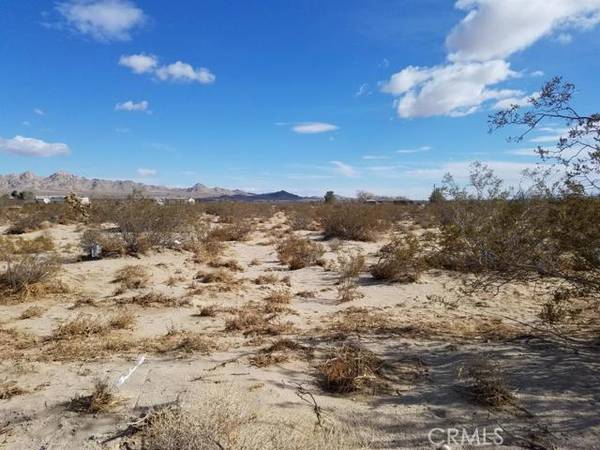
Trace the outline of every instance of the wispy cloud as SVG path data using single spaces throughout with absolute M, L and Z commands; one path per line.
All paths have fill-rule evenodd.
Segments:
M 354 97 L 369 96 L 372 92 L 368 83 L 363 83 L 357 90 L 354 95 Z
M 136 103 L 136 102 L 130 100 L 122 103 L 117 103 L 115 106 L 115 110 L 135 112 L 136 111 L 145 112 L 150 113 L 149 106 L 149 102 L 145 100 Z
M 0 152 L 1 152 L 25 156 L 40 157 L 47 157 L 61 155 L 66 155 L 70 153 L 69 147 L 63 143 L 49 143 L 39 139 L 24 137 L 18 135 L 11 139 L 4 139 L 0 137 Z
M 42 109 L 38 108 L 34 108 L 33 111 L 36 115 L 43 116 L 47 115 L 46 114 Z
M 396 150 L 396 153 L 403 154 L 410 154 L 424 152 L 431 150 L 431 146 L 425 145 L 427 146 L 423 146 L 416 148 L 402 149 Z
M 159 173 L 158 172 L 156 169 L 144 168 L 138 168 L 136 172 L 137 172 L 138 176 L 145 177 L 150 177 L 155 176 Z
M 365 155 L 361 157 L 364 160 L 382 160 L 390 158 L 388 156 L 378 155 Z
M 329 123 L 319 122 L 305 122 L 301 123 L 298 123 L 292 127 L 292 131 L 296 133 L 303 134 L 315 134 L 329 132 L 334 131 L 339 129 L 339 127 L 335 125 Z
M 140 54 L 126 55 L 122 55 L 119 60 L 119 65 L 125 66 L 130 68 L 134 73 L 139 74 L 145 73 L 153 71 L 158 64 L 158 59 L 153 55 L 149 55 L 142 53 Z
M 354 168 L 352 166 L 340 161 L 330 161 L 330 162 L 334 167 L 334 171 L 337 173 L 346 177 L 355 177 L 359 175 L 359 172 Z
M 71 0 L 57 4 L 56 10 L 61 14 L 66 25 L 78 33 L 89 36 L 101 42 L 118 41 L 125 41 L 131 38 L 130 34 L 132 30 L 141 26 L 146 22 L 147 18 L 143 11 L 132 2 L 125 0 Z

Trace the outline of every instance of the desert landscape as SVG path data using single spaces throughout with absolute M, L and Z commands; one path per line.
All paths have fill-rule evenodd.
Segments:
M 509 448 L 595 448 L 598 437 L 598 306 L 588 290 L 568 290 L 561 281 L 538 274 L 497 283 L 479 276 L 480 270 L 444 269 L 442 235 L 450 230 L 435 217 L 471 207 L 452 202 L 417 205 L 342 203 L 243 203 L 223 202 L 161 206 L 142 197 L 94 202 L 85 207 L 72 200 L 60 205 L 29 204 L 3 207 L 1 328 L 2 378 L 0 389 L 1 442 L 7 448 L 431 448 L 448 442 L 448 430 L 457 430 L 451 448 L 501 444 Z M 102 248 L 97 258 L 89 257 L 92 245 Z M 560 292 L 568 302 L 556 300 Z
M 0 6 L 0 450 L 466 450 L 471 449 L 600 450 L 600 57 L 600 0 L 200 0 L 196 1 L 124 0 L 1 1 Z

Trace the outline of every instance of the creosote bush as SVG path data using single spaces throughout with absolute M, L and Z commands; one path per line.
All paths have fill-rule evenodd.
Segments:
M 371 274 L 375 279 L 396 282 L 413 282 L 418 280 L 425 266 L 424 258 L 421 254 L 421 247 L 416 237 L 410 234 L 405 236 L 397 236 L 393 238 L 391 242 L 380 248 L 378 261 L 371 268 Z
M 497 362 L 490 360 L 490 358 L 478 357 L 459 368 L 459 379 L 467 383 L 467 388 L 475 401 L 483 405 L 497 408 L 503 406 L 515 403 L 515 398 L 507 382 L 506 377 Z
M 331 350 L 325 362 L 318 366 L 321 384 L 325 390 L 332 392 L 345 393 L 361 390 L 366 390 L 375 391 L 382 385 L 381 370 L 383 365 L 383 361 L 370 351 L 355 345 L 345 344 Z
M 6 270 L 0 274 L 0 289 L 2 289 L 10 294 L 23 294 L 25 295 L 34 294 L 43 290 L 44 285 L 54 279 L 60 269 L 60 265 L 56 258 L 45 256 L 32 255 L 25 256 L 17 260 L 8 260 Z
M 382 232 L 389 228 L 389 222 L 381 213 L 380 209 L 374 208 L 370 205 L 351 203 L 347 204 L 329 205 L 321 210 L 322 215 L 321 220 L 324 230 L 324 237 L 327 239 L 336 238 L 349 240 L 366 241 L 372 241 Z
M 317 264 L 324 253 L 323 246 L 307 238 L 300 237 L 295 235 L 290 235 L 289 237 L 278 244 L 276 248 L 279 260 L 283 263 L 288 265 L 290 270 L 295 270 Z

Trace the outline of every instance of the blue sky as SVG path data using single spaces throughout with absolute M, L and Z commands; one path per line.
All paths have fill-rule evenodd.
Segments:
M 551 144 L 563 131 L 559 123 L 531 137 L 539 142 L 507 143 L 505 133 L 487 134 L 486 115 L 503 104 L 522 101 L 552 76 L 561 75 L 578 86 L 577 107 L 586 112 L 596 109 L 600 95 L 597 79 L 600 68 L 600 0 L 465 0 L 453 1 L 413 0 L 267 0 L 129 1 L 121 0 L 59 1 L 0 1 L 0 174 L 30 170 L 43 176 L 62 170 L 89 177 L 123 179 L 178 186 L 198 183 L 263 192 L 284 189 L 301 194 L 318 195 L 329 189 L 350 196 L 358 190 L 417 198 L 424 198 L 447 171 L 464 178 L 470 160 L 485 161 L 513 183 L 521 170 L 537 163 L 530 149 L 540 142 Z

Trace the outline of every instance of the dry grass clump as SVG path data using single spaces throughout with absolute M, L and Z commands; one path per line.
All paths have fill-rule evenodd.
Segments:
M 264 300 L 269 303 L 279 305 L 285 305 L 290 304 L 293 298 L 293 295 L 289 289 L 284 287 L 280 287 L 282 288 L 277 288 L 272 291 Z
M 375 279 L 396 282 L 413 282 L 418 280 L 425 266 L 424 260 L 421 254 L 421 247 L 416 237 L 412 235 L 407 235 L 404 237 L 395 237 L 392 241 L 381 248 L 379 252 L 379 258 L 376 264 L 371 267 L 371 274 Z
M 216 317 L 217 313 L 218 313 L 219 309 L 216 305 L 210 305 L 206 306 L 203 306 L 199 308 L 197 313 L 193 315 L 199 317 Z
M 6 254 L 35 254 L 47 252 L 51 252 L 55 250 L 55 245 L 50 235 L 44 234 L 32 239 L 25 239 L 21 238 L 11 239 L 0 237 L 0 251 Z
M 146 287 L 150 280 L 150 274 L 147 268 L 140 265 L 127 265 L 117 271 L 113 282 L 121 284 L 119 290 L 121 293 L 129 289 L 138 289 Z
M 276 248 L 279 260 L 283 263 L 289 266 L 289 270 L 295 270 L 317 264 L 324 253 L 323 246 L 307 238 L 292 235 L 278 244 Z
M 115 408 L 122 401 L 114 392 L 113 388 L 105 381 L 98 380 L 95 383 L 91 394 L 84 396 L 77 396 L 70 401 L 68 405 L 68 409 L 76 412 L 92 414 L 98 413 L 107 412 Z
M 312 351 L 310 349 L 291 339 L 284 338 L 276 341 L 266 347 L 261 349 L 254 355 L 249 358 L 251 365 L 258 367 L 265 367 L 288 361 L 293 355 L 299 353 L 306 357 L 312 355 Z
M 349 334 L 365 335 L 376 334 L 391 334 L 399 332 L 399 328 L 394 321 L 389 315 L 383 312 L 375 311 L 360 307 L 349 307 L 335 314 L 332 321 L 329 326 L 329 331 L 333 332 L 342 336 L 346 336 Z
M 60 265 L 56 258 L 36 255 L 24 256 L 15 262 L 11 260 L 7 261 L 7 267 L 5 271 L 0 274 L 0 289 L 9 294 L 18 294 L 27 297 L 33 295 L 38 295 L 48 291 L 57 291 L 57 286 L 52 287 L 49 284 L 59 272 Z
M 223 268 L 221 268 L 214 271 L 208 272 L 199 271 L 196 275 L 195 279 L 203 283 L 213 283 L 234 284 L 238 281 L 235 277 L 232 272 Z
M 155 292 L 150 292 L 145 294 L 134 296 L 130 298 L 126 298 L 118 299 L 117 302 L 121 304 L 133 304 L 145 307 L 151 307 L 155 306 L 166 307 L 174 307 L 191 306 L 191 301 L 187 298 L 181 297 L 179 298 L 168 296 L 164 294 Z
M 255 278 L 253 281 L 255 284 L 260 286 L 265 285 L 280 283 L 290 286 L 291 285 L 291 281 L 289 276 L 280 277 L 276 274 L 272 273 L 268 273 L 266 274 L 262 274 Z
M 47 309 L 43 307 L 38 305 L 33 305 L 27 308 L 20 314 L 19 319 L 23 320 L 28 319 L 40 317 L 46 310 Z
M 8 234 L 15 235 L 22 234 L 42 229 L 47 219 L 47 217 L 43 214 L 41 210 L 36 211 L 27 211 L 10 225 L 6 232 Z
M 207 265 L 212 268 L 223 268 L 227 269 L 231 271 L 239 272 L 243 272 L 245 270 L 238 261 L 234 259 L 223 260 L 219 259 L 215 259 L 208 262 Z
M 122 256 L 127 253 L 127 246 L 125 241 L 120 234 L 113 231 L 105 230 L 90 229 L 84 232 L 80 241 L 80 245 L 87 254 L 93 246 L 98 245 L 101 249 L 101 257 L 113 257 Z
M 130 311 L 122 308 L 122 309 L 115 313 L 109 317 L 107 322 L 107 326 L 112 329 L 133 329 L 136 321 L 135 315 Z
M 336 269 L 339 274 L 337 290 L 338 297 L 338 301 L 343 302 L 353 301 L 364 296 L 359 292 L 357 282 L 359 276 L 365 265 L 365 256 L 358 250 L 348 250 L 338 252 Z
M 326 391 L 340 393 L 345 393 L 357 391 L 366 391 L 375 392 L 385 384 L 382 379 L 381 370 L 384 362 L 372 352 L 358 346 L 350 344 L 344 344 L 331 350 L 325 362 L 324 362 L 317 367 L 321 385 Z
M 467 388 L 474 401 L 480 404 L 496 408 L 516 403 L 515 398 L 513 393 L 507 382 L 506 377 L 498 363 L 486 357 L 476 357 L 471 361 L 460 367 L 458 373 L 459 379 L 467 384 Z
M 108 324 L 98 317 L 87 314 L 78 314 L 75 318 L 58 326 L 53 333 L 53 337 L 57 339 L 71 339 L 77 337 L 83 337 L 106 334 L 109 330 Z
M 353 431 L 344 426 L 333 423 L 327 429 L 315 428 L 312 418 L 294 417 L 293 423 L 284 421 L 280 417 L 254 407 L 255 402 L 248 398 L 247 393 L 235 391 L 232 387 L 228 386 L 223 388 L 211 387 L 210 391 L 202 392 L 194 403 L 166 407 L 155 412 L 146 420 L 147 426 L 141 430 L 142 449 L 147 450 L 206 450 L 229 449 L 260 450 L 346 450 L 352 448 L 368 448 Z
M 380 233 L 386 230 L 389 226 L 389 222 L 383 218 L 378 209 L 373 208 L 369 205 L 351 204 L 342 204 L 338 205 L 333 205 L 323 208 L 321 221 L 324 228 L 324 235 L 326 239 L 336 238 L 348 240 L 367 241 L 375 240 Z
M 293 325 L 289 322 L 281 322 L 276 316 L 276 314 L 265 314 L 256 310 L 246 309 L 241 309 L 236 312 L 235 316 L 227 320 L 225 324 L 225 331 L 241 331 L 245 335 L 257 335 L 261 336 L 266 335 L 278 335 L 290 333 L 294 330 Z
M 5 381 L 0 383 L 0 400 L 8 400 L 13 397 L 27 393 L 27 391 L 17 385 L 17 383 L 13 381 Z
M 215 341 L 206 335 L 185 330 L 178 330 L 174 328 L 170 328 L 166 334 L 146 344 L 146 348 L 150 351 L 161 353 L 176 352 L 192 353 L 209 354 L 218 347 Z

